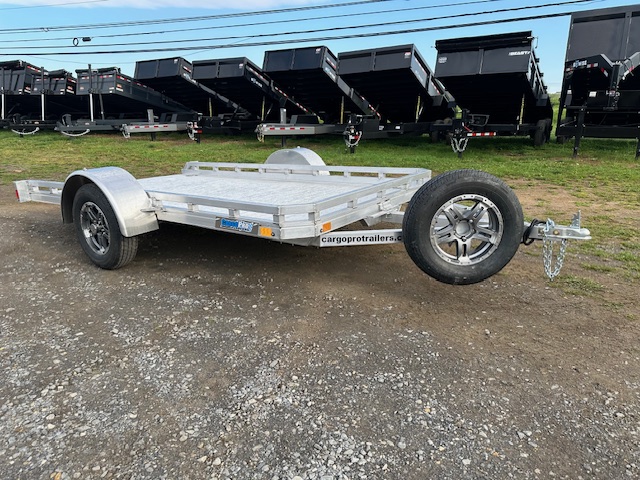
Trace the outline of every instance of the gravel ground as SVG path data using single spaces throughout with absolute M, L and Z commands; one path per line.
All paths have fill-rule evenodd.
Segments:
M 543 276 L 539 247 L 523 248 L 504 271 L 482 284 L 466 287 L 445 286 L 424 276 L 410 261 L 401 246 L 358 247 L 316 250 L 168 225 L 145 238 L 134 263 L 116 272 L 94 268 L 78 248 L 71 226 L 61 225 L 57 206 L 17 203 L 6 186 L 0 192 L 0 442 L 0 471 L 10 479 L 285 479 L 289 480 L 404 479 L 619 479 L 640 477 L 640 363 L 637 286 L 602 273 L 596 280 L 606 287 L 596 295 L 571 295 L 548 283 Z M 580 273 L 581 259 L 572 258 L 566 270 Z

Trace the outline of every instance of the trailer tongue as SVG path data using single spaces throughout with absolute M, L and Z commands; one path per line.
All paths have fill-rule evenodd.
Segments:
M 298 245 L 323 247 L 367 245 L 403 242 L 409 255 L 419 268 L 437 280 L 452 284 L 470 284 L 482 281 L 500 271 L 511 259 L 521 243 L 544 238 L 547 252 L 552 242 L 590 238 L 589 231 L 580 227 L 579 218 L 567 227 L 546 223 L 525 223 L 518 198 L 506 184 L 492 175 L 474 170 L 458 170 L 445 173 L 431 180 L 431 171 L 424 169 L 326 166 L 320 157 L 306 148 L 278 150 L 262 164 L 188 162 L 180 174 L 138 179 L 119 167 L 105 167 L 72 172 L 65 182 L 26 180 L 15 182 L 18 199 L 22 202 L 33 201 L 60 204 L 64 223 L 73 223 L 81 246 L 93 263 L 104 269 L 116 269 L 132 261 L 136 255 L 139 235 L 158 229 L 160 220 Z M 386 228 L 354 230 L 357 222 Z M 546 269 L 557 275 L 558 267 Z

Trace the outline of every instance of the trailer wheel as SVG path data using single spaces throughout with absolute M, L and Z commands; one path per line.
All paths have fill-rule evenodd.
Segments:
M 523 215 L 520 203 L 513 191 L 501 180 L 487 173 L 473 170 L 455 170 L 440 175 L 421 187 L 412 198 L 404 215 L 403 234 L 405 247 L 412 260 L 423 272 L 444 283 L 461 285 L 477 283 L 499 272 L 511 259 L 519 247 L 523 232 Z
M 78 190 L 73 200 L 72 213 L 77 237 L 82 248 L 93 263 L 104 269 L 116 269 L 122 267 L 133 260 L 137 252 L 138 242 L 138 237 L 123 237 L 116 216 L 112 207 L 103 192 L 94 184 L 86 184 Z
M 547 139 L 547 134 L 548 124 L 546 120 L 542 119 L 537 122 L 535 130 L 533 134 L 533 143 L 535 147 L 541 147 L 546 143 Z
M 443 137 L 443 133 L 440 129 L 436 128 L 432 128 L 430 134 L 431 143 L 437 143 L 441 141 Z M 436 120 L 433 125 L 435 126 L 439 126 L 444 124 L 444 120 Z

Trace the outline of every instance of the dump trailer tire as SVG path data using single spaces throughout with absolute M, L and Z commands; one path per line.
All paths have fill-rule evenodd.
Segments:
M 432 143 L 438 143 L 442 140 L 443 136 L 443 132 L 441 130 L 437 129 L 432 129 L 430 133 L 431 144 Z M 441 120 L 436 120 L 433 125 L 443 125 L 445 121 Z
M 524 228 L 522 208 L 514 192 L 501 180 L 485 172 L 473 170 L 454 170 L 438 176 L 421 187 L 411 199 L 404 216 L 403 225 L 403 241 L 409 256 L 422 271 L 439 281 L 449 284 L 463 285 L 477 283 L 499 272 L 512 258 L 520 245 Z
M 543 119 L 537 122 L 535 130 L 533 134 L 533 143 L 535 147 L 541 147 L 546 143 L 547 139 L 547 132 L 548 126 L 547 121 Z
M 138 237 L 126 237 L 122 235 L 117 218 L 111 205 L 101 189 L 93 184 L 86 184 L 78 190 L 73 200 L 72 215 L 77 238 L 83 250 L 94 264 L 104 269 L 116 269 L 124 266 L 133 260 L 137 252 L 138 244 Z

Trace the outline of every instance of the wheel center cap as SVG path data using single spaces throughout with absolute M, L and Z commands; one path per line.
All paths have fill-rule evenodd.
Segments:
M 456 225 L 455 230 L 457 236 L 462 237 L 469 235 L 473 230 L 472 225 L 467 221 L 461 221 Z

